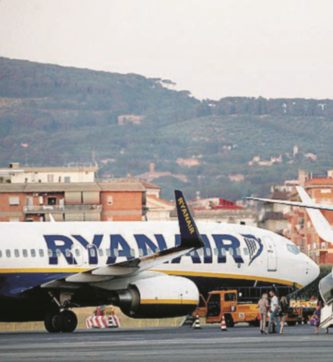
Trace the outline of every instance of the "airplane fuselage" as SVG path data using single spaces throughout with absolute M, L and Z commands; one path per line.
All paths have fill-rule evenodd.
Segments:
M 69 275 L 106 265 L 113 264 L 172 247 L 180 243 L 179 230 L 176 222 L 116 222 L 110 223 L 96 222 L 69 222 L 65 223 L 2 223 L 0 231 L 0 298 L 15 298 L 32 289 L 53 280 L 63 278 Z M 184 276 L 193 280 L 203 293 L 218 287 L 236 285 L 252 285 L 256 283 L 286 285 L 301 287 L 307 284 L 317 276 L 318 268 L 313 261 L 299 251 L 291 241 L 269 231 L 242 225 L 207 223 L 198 223 L 205 247 L 189 254 L 160 265 L 153 270 L 172 275 Z

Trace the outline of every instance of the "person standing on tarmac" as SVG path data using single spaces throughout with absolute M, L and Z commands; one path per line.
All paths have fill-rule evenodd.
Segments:
M 275 329 L 278 334 L 280 330 L 280 326 L 279 315 L 280 309 L 278 297 L 276 295 L 274 290 L 270 290 L 269 294 L 271 298 L 270 311 L 269 331 L 269 333 L 273 333 L 273 325 L 275 325 L 276 329 Z
M 280 300 L 280 334 L 283 334 L 284 325 L 287 317 L 288 313 L 289 304 L 287 298 L 284 296 L 282 296 Z
M 269 308 L 268 294 L 264 293 L 258 303 L 259 312 L 260 316 L 260 333 L 263 334 L 267 334 L 266 326 L 267 316 L 267 315 Z

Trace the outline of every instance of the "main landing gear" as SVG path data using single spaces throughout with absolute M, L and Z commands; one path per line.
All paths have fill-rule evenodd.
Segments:
M 63 332 L 68 333 L 72 332 L 76 329 L 78 322 L 76 314 L 72 311 L 68 309 L 72 306 L 71 300 L 72 294 L 68 293 L 59 293 L 59 296 L 57 297 L 49 290 L 49 295 L 54 303 L 53 307 L 50 306 L 49 312 L 45 315 L 44 322 L 45 327 L 48 332 L 52 333 L 56 333 Z
M 76 329 L 78 322 L 77 318 L 75 313 L 69 310 L 65 309 L 66 310 L 54 312 L 50 312 L 45 316 L 44 323 L 45 327 L 47 331 L 52 333 L 65 332 L 69 333 L 74 331 Z

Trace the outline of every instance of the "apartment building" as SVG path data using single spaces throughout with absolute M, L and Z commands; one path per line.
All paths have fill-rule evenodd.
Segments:
M 6 169 L 0 169 L 0 221 L 42 221 L 49 220 L 51 214 L 56 221 L 140 221 L 144 219 L 145 209 L 145 188 L 140 181 L 133 179 L 114 179 L 107 182 L 100 182 L 95 179 L 96 166 L 56 167 L 22 167 L 15 162 Z

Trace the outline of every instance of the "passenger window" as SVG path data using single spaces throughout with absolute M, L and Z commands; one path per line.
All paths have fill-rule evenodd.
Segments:
M 110 249 L 106 249 L 105 252 L 107 257 L 108 255 L 108 257 L 111 256 L 111 250 Z
M 130 255 L 133 257 L 135 257 L 135 249 L 131 248 L 130 251 Z
M 61 253 L 61 250 L 60 249 L 56 249 L 56 256 L 59 257 L 60 257 Z
M 244 255 L 249 255 L 249 252 L 247 248 L 243 248 Z
M 80 255 L 80 249 L 75 249 L 75 254 L 78 258 Z
M 44 257 L 44 250 L 43 249 L 39 249 L 39 255 L 40 257 Z
M 31 249 L 30 251 L 31 255 L 31 257 L 36 257 L 36 250 L 35 249 Z
M 14 252 L 15 257 L 19 257 L 19 250 L 17 249 L 15 249 Z
M 23 249 L 22 252 L 23 257 L 26 257 L 24 258 L 28 257 L 28 253 L 27 249 Z
M 212 253 L 210 248 L 206 248 L 206 255 L 210 257 L 211 255 L 212 257 Z
M 98 253 L 100 257 L 101 256 L 102 258 L 103 254 L 103 249 L 98 249 Z
M 53 255 L 53 251 L 51 249 L 47 249 L 47 253 L 49 257 L 52 257 Z
M 96 257 L 96 249 L 94 248 L 89 248 L 89 255 L 92 257 Z
M 0 259 L 2 256 L 2 251 L 0 249 Z
M 69 249 L 65 249 L 65 256 L 67 257 L 71 257 L 72 255 L 70 250 Z
M 6 249 L 6 257 L 10 258 L 11 256 L 11 251 L 8 249 Z

